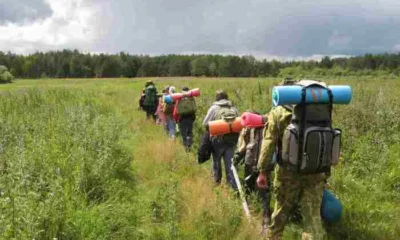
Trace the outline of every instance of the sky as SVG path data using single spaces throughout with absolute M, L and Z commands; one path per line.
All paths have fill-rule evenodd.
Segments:
M 358 55 L 367 53 L 400 52 L 400 0 L 238 0 L 0 0 L 0 51 L 9 51 L 21 54 L 27 54 L 38 51 L 60 50 L 66 48 L 95 53 L 117 53 L 122 51 L 134 54 L 183 54 L 200 53 L 250 55 L 262 58 L 318 58 L 325 55 L 334 56 Z

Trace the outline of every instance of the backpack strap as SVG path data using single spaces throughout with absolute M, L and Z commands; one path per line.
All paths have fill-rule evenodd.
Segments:
M 332 89 L 327 88 L 327 90 L 329 97 L 329 104 L 330 118 L 330 122 L 329 124 L 331 129 L 332 127 L 332 120 L 333 104 L 333 94 L 331 90 Z
M 298 154 L 298 160 L 297 171 L 300 172 L 300 169 L 302 165 L 303 153 L 304 134 L 304 130 L 306 123 L 306 116 L 305 118 L 306 112 L 306 92 L 307 88 L 306 86 L 302 86 L 302 90 L 301 97 L 302 97 L 300 105 L 302 106 L 302 118 L 300 122 L 299 131 L 299 135 Z
M 229 130 L 231 132 L 233 132 L 232 123 L 233 122 L 228 122 Z

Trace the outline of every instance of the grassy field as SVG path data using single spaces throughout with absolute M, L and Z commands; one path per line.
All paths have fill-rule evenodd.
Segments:
M 20 80 L 15 83 L 0 86 L 0 206 L 1 210 L 0 235 L 2 239 L 238 239 L 260 239 L 258 211 L 254 212 L 255 219 L 249 223 L 244 217 L 238 200 L 231 197 L 226 187 L 214 188 L 210 177 L 210 163 L 198 166 L 194 154 L 186 154 L 178 142 L 170 142 L 161 128 L 145 121 L 143 113 L 137 110 L 138 97 L 146 79 L 79 79 L 59 80 L 50 79 L 46 80 Z M 400 231 L 400 126 L 400 81 L 369 78 L 325 79 L 332 84 L 350 84 L 355 91 L 351 105 L 334 107 L 334 125 L 344 130 L 343 149 L 343 162 L 334 169 L 330 182 L 331 189 L 342 200 L 345 210 L 341 223 L 327 227 L 331 239 L 400 239 Z M 207 79 L 164 78 L 155 80 L 159 90 L 166 85 L 174 85 L 179 89 L 184 86 L 201 88 L 202 96 L 197 99 L 199 110 L 195 128 L 196 140 L 203 130 L 200 125 L 201 119 L 213 101 L 215 89 L 226 89 L 231 99 L 240 111 L 255 110 L 264 113 L 270 110 L 270 88 L 281 79 Z M 299 225 L 290 225 L 285 232 L 285 239 L 296 239 L 300 238 Z

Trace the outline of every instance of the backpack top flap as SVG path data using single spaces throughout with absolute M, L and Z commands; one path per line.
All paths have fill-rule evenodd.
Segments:
M 331 92 L 327 87 L 325 83 L 312 80 L 302 80 L 295 84 L 303 86 L 302 97 L 302 103 L 295 106 L 292 117 L 292 123 L 298 124 L 300 128 L 300 132 L 303 132 L 305 128 L 307 128 L 311 126 L 330 127 L 332 123 L 331 118 L 332 120 L 332 114 L 333 96 Z M 330 97 L 330 104 L 322 104 L 316 103 L 306 104 L 305 101 L 306 89 L 310 87 L 314 87 L 327 89 Z
M 230 106 L 220 106 L 218 110 L 216 112 L 213 118 L 213 120 L 223 120 L 229 122 L 234 121 L 238 115 L 234 108 Z

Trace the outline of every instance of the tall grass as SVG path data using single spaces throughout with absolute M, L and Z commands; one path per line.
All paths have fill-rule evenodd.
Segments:
M 4 239 L 14 238 L 19 239 L 108 239 L 120 236 L 131 236 L 135 227 L 135 209 L 131 203 L 135 180 L 131 164 L 131 156 L 129 151 L 121 142 L 126 136 L 122 122 L 114 110 L 101 104 L 94 94 L 56 90 L 46 91 L 32 90 L 26 93 L 0 96 L 0 162 L 1 166 L 0 183 L 1 194 L 0 201 L 1 216 L 0 221 L 0 236 Z M 130 225 L 120 224 L 124 219 L 129 220 Z
M 240 202 L 231 195 L 227 187 L 213 188 L 209 163 L 197 165 L 194 154 L 186 154 L 179 143 L 169 141 L 162 128 L 145 121 L 143 113 L 136 110 L 138 97 L 146 79 L 135 79 L 83 80 L 44 80 L 33 82 L 23 80 L 5 88 L 13 93 L 0 95 L 0 163 L 1 167 L 0 184 L 1 193 L 0 200 L 1 213 L 0 232 L 2 238 L 33 239 L 260 239 L 259 211 L 253 211 L 254 220 L 249 222 L 243 217 Z M 353 88 L 354 94 L 352 104 L 345 106 L 334 106 L 334 125 L 343 130 L 342 162 L 334 169 L 329 180 L 331 189 L 340 199 L 344 206 L 344 213 L 341 223 L 327 227 L 331 239 L 400 239 L 400 167 L 400 121 L 398 115 L 400 111 L 400 82 L 393 79 L 353 78 L 327 79 L 330 84 L 350 84 Z M 200 122 L 214 99 L 215 89 L 226 89 L 230 98 L 240 111 L 251 110 L 267 113 L 271 107 L 270 95 L 271 87 L 278 83 L 281 79 L 207 79 L 201 78 L 183 79 L 169 78 L 155 81 L 160 90 L 165 85 L 174 85 L 179 89 L 184 86 L 200 87 L 202 95 L 196 99 L 199 111 L 194 130 L 197 146 L 200 135 L 204 130 Z M 283 239 L 298 239 L 300 235 L 300 226 L 289 224 Z M 25 91 L 39 85 L 43 90 Z
M 347 84 L 352 86 L 354 94 L 351 104 L 344 106 L 334 106 L 334 125 L 343 130 L 342 163 L 333 170 L 330 180 L 331 189 L 340 199 L 344 206 L 344 215 L 340 224 L 327 227 L 330 237 L 334 239 L 400 239 L 400 207 L 398 203 L 400 199 L 400 170 L 398 166 L 400 162 L 400 94 L 400 81 L 375 78 L 352 78 L 330 79 L 323 79 L 330 84 Z M 199 106 L 199 117 L 203 117 L 214 99 L 214 94 L 217 89 L 225 89 L 234 105 L 238 107 L 240 111 L 253 110 L 262 113 L 267 113 L 271 108 L 270 94 L 272 87 L 280 81 L 279 79 L 200 79 L 187 81 L 169 81 L 179 88 L 186 85 L 201 88 L 202 96 L 196 99 Z M 298 226 L 290 225 L 285 235 L 286 239 L 299 238 Z M 195 131 L 197 139 L 204 130 L 201 124 L 201 120 L 196 122 Z

